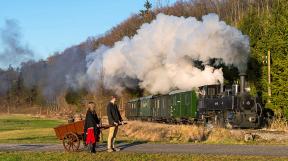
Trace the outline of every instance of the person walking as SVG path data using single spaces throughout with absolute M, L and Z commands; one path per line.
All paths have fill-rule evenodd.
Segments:
M 100 131 L 99 126 L 100 128 L 100 121 L 97 115 L 95 110 L 95 106 L 94 102 L 89 102 L 88 104 L 88 108 L 86 114 L 85 122 L 84 127 L 84 139 L 87 146 L 88 144 L 89 151 L 92 153 L 96 153 L 96 142 L 99 141 L 100 136 L 99 138 Z
M 120 149 L 115 147 L 115 139 L 118 131 L 118 127 L 121 123 L 122 125 L 122 118 L 119 111 L 117 104 L 116 105 L 117 98 L 116 96 L 112 96 L 110 101 L 107 106 L 107 113 L 109 125 L 112 126 L 109 129 L 109 133 L 107 141 L 108 142 L 107 146 L 108 152 L 119 151 L 120 151 Z

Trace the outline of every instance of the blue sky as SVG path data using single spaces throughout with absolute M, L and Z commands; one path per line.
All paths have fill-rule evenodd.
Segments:
M 16 20 L 21 28 L 22 38 L 22 42 L 29 45 L 30 48 L 34 51 L 37 58 L 45 58 L 50 55 L 51 55 L 56 51 L 61 51 L 67 47 L 77 44 L 87 39 L 87 37 L 101 35 L 134 13 L 138 13 L 140 9 L 143 9 L 144 0 L 76 0 L 0 0 L 0 29 L 4 24 L 6 19 L 12 19 Z M 172 2 L 172 0 L 168 1 L 166 0 L 165 3 Z M 155 0 L 150 1 L 155 5 Z

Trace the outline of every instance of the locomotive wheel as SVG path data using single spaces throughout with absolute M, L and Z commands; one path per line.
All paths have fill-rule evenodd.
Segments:
M 68 151 L 68 152 L 73 151 L 73 152 L 78 150 L 80 146 L 80 141 L 78 137 L 75 133 L 69 133 L 65 134 L 65 135 L 63 139 L 63 145 L 65 150 Z

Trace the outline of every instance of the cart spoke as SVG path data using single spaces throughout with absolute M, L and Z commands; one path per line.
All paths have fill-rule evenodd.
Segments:
M 73 143 L 72 145 L 72 149 L 75 151 L 77 149 L 75 145 Z
M 77 135 L 74 133 L 70 133 L 66 134 L 63 140 L 63 144 L 64 148 L 68 151 L 74 151 L 78 150 L 80 143 L 80 139 L 79 141 L 78 135 Z

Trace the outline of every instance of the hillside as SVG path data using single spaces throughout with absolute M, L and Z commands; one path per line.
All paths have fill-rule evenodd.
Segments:
M 102 109 L 105 105 L 110 93 L 115 92 L 106 88 L 102 79 L 98 80 L 93 86 L 88 86 L 82 78 L 85 74 L 87 69 L 87 55 L 103 46 L 112 47 L 119 41 L 126 37 L 130 38 L 137 34 L 137 30 L 145 23 L 150 23 L 160 13 L 167 15 L 190 17 L 196 17 L 199 21 L 202 16 L 211 13 L 215 13 L 226 23 L 235 27 L 250 37 L 250 49 L 251 53 L 248 65 L 248 78 L 249 84 L 252 88 L 252 93 L 259 96 L 264 104 L 269 107 L 276 110 L 280 114 L 284 114 L 288 117 L 288 90 L 287 86 L 288 70 L 287 68 L 288 64 L 287 54 L 288 44 L 288 23 L 287 19 L 288 15 L 288 2 L 284 0 L 245 0 L 241 1 L 235 0 L 214 1 L 210 0 L 189 0 L 185 1 L 179 1 L 172 5 L 154 8 L 150 6 L 145 5 L 142 11 L 131 16 L 118 25 L 113 28 L 102 36 L 89 38 L 84 42 L 66 49 L 62 52 L 57 53 L 45 60 L 24 62 L 19 69 L 13 69 L 12 67 L 7 70 L 0 70 L 0 99 L 2 112 L 9 110 L 19 112 L 21 108 L 33 106 L 42 106 L 49 111 L 54 112 L 75 110 L 80 112 L 84 100 L 93 100 L 97 102 L 98 108 Z M 148 92 L 138 87 L 134 87 L 129 89 L 125 89 L 122 93 L 120 104 L 123 107 L 126 101 L 132 97 L 142 95 Z M 224 66 L 223 68 L 224 78 L 230 83 L 238 79 L 237 69 Z M 271 53 L 271 84 L 268 85 L 267 76 L 267 71 L 266 56 L 269 50 Z M 272 87 L 271 88 L 271 97 L 268 93 L 268 86 Z

